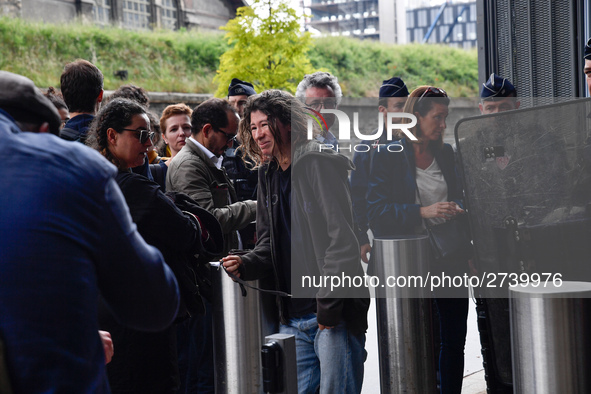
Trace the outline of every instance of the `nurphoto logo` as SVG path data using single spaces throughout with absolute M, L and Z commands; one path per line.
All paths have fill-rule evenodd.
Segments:
M 372 134 L 363 134 L 359 129 L 359 112 L 353 112 L 353 122 L 350 121 L 349 117 L 345 112 L 335 109 L 326 109 L 324 108 L 320 111 L 311 110 L 310 117 L 307 124 L 307 136 L 308 140 L 314 139 L 314 123 L 316 123 L 320 129 L 328 130 L 327 122 L 321 114 L 333 114 L 338 120 L 338 132 L 336 136 L 339 142 L 351 141 L 351 128 L 356 137 L 362 141 L 376 141 L 371 145 L 363 143 L 346 146 L 335 146 L 332 144 L 322 144 L 320 149 L 334 149 L 338 151 L 343 150 L 358 152 L 368 152 L 372 147 L 380 150 L 380 147 L 386 147 L 389 152 L 401 152 L 403 149 L 401 145 L 395 145 L 381 144 L 377 143 L 384 132 L 384 117 L 382 113 L 378 113 L 378 129 Z M 415 115 L 407 113 L 397 112 L 387 113 L 385 129 L 387 142 L 393 141 L 393 130 L 400 130 L 405 136 L 411 140 L 415 141 L 418 139 L 408 130 L 417 125 L 417 119 Z M 398 123 L 403 119 L 410 119 L 410 123 Z

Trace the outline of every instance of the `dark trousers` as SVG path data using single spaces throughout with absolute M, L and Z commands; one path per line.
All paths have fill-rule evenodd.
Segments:
M 469 298 L 436 298 L 435 300 L 439 314 L 441 343 L 439 362 L 440 370 L 440 380 L 441 394 L 460 394 L 462 386 L 464 366 L 464 350 L 467 331 L 467 322 L 469 303 Z
M 179 361 L 179 369 L 181 380 L 181 387 L 178 394 L 215 394 L 215 388 L 213 346 L 212 316 L 211 305 L 208 301 L 204 299 L 206 311 L 205 315 L 196 315 L 178 325 L 177 338 Z

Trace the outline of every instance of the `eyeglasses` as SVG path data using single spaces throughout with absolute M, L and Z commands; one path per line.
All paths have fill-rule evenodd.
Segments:
M 328 109 L 332 109 L 336 108 L 336 103 L 337 105 L 336 99 L 332 98 L 327 98 L 329 99 L 321 100 L 323 99 L 312 101 L 311 103 L 307 103 L 305 104 L 306 106 L 315 110 L 318 111 L 322 108 Z
M 448 97 L 446 92 L 443 89 L 429 86 L 423 93 L 419 98 L 417 101 L 417 103 L 421 101 L 424 97 Z
M 222 133 L 226 138 L 226 143 L 229 143 L 231 140 L 232 142 L 236 141 L 237 135 L 238 134 L 230 134 L 225 132 L 220 129 L 216 129 L 216 128 L 212 126 L 213 129 L 218 132 Z
M 155 132 L 153 132 L 149 130 L 143 130 L 125 129 L 124 127 L 123 131 L 129 131 L 134 132 L 135 137 L 139 139 L 140 143 L 143 144 L 149 139 L 153 143 L 155 135 Z

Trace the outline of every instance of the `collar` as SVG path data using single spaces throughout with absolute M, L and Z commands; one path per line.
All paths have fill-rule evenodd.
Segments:
M 223 156 L 218 157 L 216 156 L 204 146 L 199 142 L 191 136 L 188 138 L 209 158 L 216 167 L 216 168 L 221 169 L 222 166 Z

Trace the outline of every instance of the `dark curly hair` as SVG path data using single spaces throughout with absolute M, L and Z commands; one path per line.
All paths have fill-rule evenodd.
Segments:
M 269 161 L 272 158 L 263 157 L 262 153 L 255 140 L 253 139 L 250 126 L 252 113 L 258 111 L 262 112 L 267 116 L 270 129 L 276 144 L 280 147 L 292 144 L 292 148 L 306 140 L 307 132 L 307 121 L 309 113 L 302 103 L 289 93 L 278 90 L 267 90 L 260 94 L 254 95 L 249 97 L 244 110 L 244 117 L 241 121 L 239 127 L 239 138 L 241 142 L 239 149 L 243 150 L 250 159 L 254 162 L 257 167 Z M 279 130 L 278 121 L 285 126 L 291 126 L 291 135 L 289 141 L 283 141 Z
M 108 148 L 107 130 L 112 127 L 117 133 L 121 134 L 125 128 L 131 124 L 135 115 L 147 114 L 147 109 L 136 102 L 126 99 L 120 98 L 116 98 L 103 107 L 92 122 L 89 128 L 86 141 L 86 145 L 100 152 L 102 155 L 119 168 L 122 168 L 120 163 L 112 154 Z
M 147 92 L 144 88 L 136 86 L 132 84 L 129 84 L 121 86 L 116 90 L 108 97 L 108 101 L 114 100 L 116 98 L 124 98 L 129 99 L 138 103 L 147 108 L 149 107 L 149 97 Z

